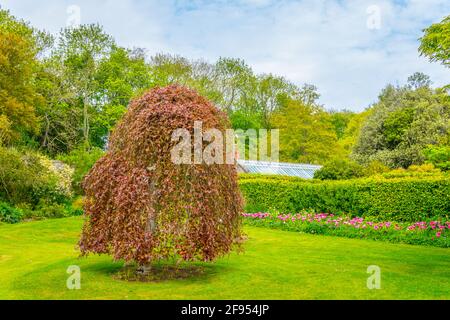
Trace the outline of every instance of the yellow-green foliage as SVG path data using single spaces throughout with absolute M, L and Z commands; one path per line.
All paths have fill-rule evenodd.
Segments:
M 2 114 L 0 116 L 0 146 L 1 146 L 7 142 L 8 142 L 10 136 L 12 136 L 11 123 L 11 122 L 6 115 Z
M 321 109 L 314 106 L 304 104 L 297 101 L 288 101 L 286 105 L 272 116 L 272 127 L 280 129 L 280 161 L 322 164 L 331 159 L 345 156 L 346 153 L 343 148 L 339 145 L 337 137 L 329 115 Z
M 416 178 L 439 177 L 444 177 L 445 175 L 443 172 L 436 168 L 431 164 L 424 164 L 422 165 L 412 165 L 406 169 L 400 168 L 385 172 L 381 174 L 381 176 L 388 179 L 393 178 L 413 177 Z
M 71 151 L 70 153 L 58 156 L 58 159 L 74 168 L 73 175 L 71 179 L 73 189 L 76 194 L 81 194 L 81 182 L 84 177 L 94 164 L 105 152 L 99 148 L 95 148 L 86 149 L 81 147 Z
M 42 155 L 36 155 L 39 159 L 40 163 L 45 169 L 44 174 L 49 172 L 56 176 L 56 191 L 59 193 L 68 197 L 73 197 L 72 186 L 72 178 L 74 173 L 74 169 L 68 165 L 60 161 L 51 160 Z
M 15 205 L 20 204 L 29 204 L 30 210 L 39 205 L 65 201 L 72 194 L 70 186 L 72 171 L 70 167 L 61 163 L 56 164 L 39 153 L 31 151 L 20 151 L 14 148 L 10 148 L 0 147 L 0 201 L 5 201 Z

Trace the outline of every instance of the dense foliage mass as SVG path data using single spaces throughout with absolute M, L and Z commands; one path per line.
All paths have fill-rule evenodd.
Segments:
M 312 209 L 316 211 L 338 214 L 346 213 L 379 221 L 402 221 L 413 222 L 432 218 L 449 219 L 450 205 L 449 193 L 450 187 L 450 179 L 446 176 L 396 176 L 388 177 L 379 176 L 371 178 L 336 181 L 303 181 L 299 179 L 269 179 L 258 177 L 253 178 L 249 177 L 240 180 L 240 187 L 246 200 L 246 212 L 255 212 L 271 210 L 277 210 L 283 212 L 298 212 L 304 209 Z
M 384 89 L 377 103 L 372 107 L 372 111 L 362 128 L 358 140 L 354 147 L 352 157 L 361 163 L 365 164 L 377 160 L 389 167 L 394 168 L 402 167 L 406 168 L 411 165 L 424 163 L 425 159 L 424 150 L 430 145 L 450 145 L 450 98 L 447 92 L 443 90 L 434 90 L 422 83 L 415 82 L 403 87 L 388 86 Z
M 73 169 L 66 165 L 49 159 L 37 153 L 30 151 L 23 153 L 15 149 L 0 147 L 0 201 L 7 201 L 13 205 L 27 204 L 33 208 L 46 203 L 60 203 L 72 196 L 71 182 Z
M 347 106 L 353 109 L 367 109 L 358 113 L 345 110 L 327 110 L 319 103 L 320 93 L 313 84 L 296 84 L 281 76 L 268 73 L 258 74 L 242 59 L 221 57 L 216 61 L 194 60 L 170 54 L 158 54 L 149 56 L 144 48 L 128 49 L 120 46 L 100 25 L 92 24 L 63 28 L 59 34 L 52 35 L 38 30 L 26 22 L 13 16 L 6 10 L 0 9 L 0 160 L 0 197 L 5 213 L 5 221 L 16 221 L 29 218 L 56 217 L 80 213 L 80 203 L 83 192 L 80 183 L 95 162 L 104 154 L 112 130 L 125 113 L 131 100 L 151 88 L 179 84 L 193 89 L 213 103 L 229 118 L 231 127 L 238 129 L 280 129 L 280 161 L 321 164 L 324 168 L 317 173 L 316 180 L 343 180 L 382 174 L 390 170 L 400 179 L 414 175 L 409 171 L 403 172 L 400 168 L 429 164 L 442 171 L 448 171 L 450 167 L 450 98 L 447 85 L 436 89 L 427 75 L 420 73 L 413 74 L 404 85 L 387 85 L 380 94 L 379 98 L 372 106 Z M 424 30 L 419 49 L 421 54 L 448 67 L 450 54 L 448 42 L 449 16 Z M 55 158 L 74 168 L 74 174 L 67 175 L 69 169 L 58 173 L 49 166 Z
M 422 151 L 429 145 L 448 146 L 448 93 L 430 88 L 431 81 L 425 75 L 418 73 L 411 76 L 407 85 L 399 87 L 388 86 L 383 91 L 378 102 L 361 113 L 326 110 L 318 102 L 320 95 L 316 87 L 309 84 L 297 85 L 280 76 L 269 74 L 257 74 L 241 59 L 222 58 L 212 63 L 201 60 L 191 60 L 178 56 L 158 54 L 146 59 L 145 49 L 139 48 L 131 50 L 121 47 L 98 25 L 83 25 L 63 29 L 58 36 L 51 36 L 10 15 L 8 11 L 0 10 L 0 64 L 4 72 L 0 78 L 0 143 L 7 146 L 24 146 L 39 150 L 53 157 L 75 152 L 83 158 L 79 151 L 105 147 L 108 134 L 124 113 L 131 99 L 149 88 L 174 84 L 180 84 L 193 88 L 228 114 L 233 129 L 280 128 L 280 161 L 324 164 L 331 161 L 346 159 L 352 153 L 352 159 L 365 166 L 374 159 L 394 168 L 423 163 L 426 159 Z M 448 17 L 427 29 L 422 39 L 421 53 L 445 64 L 448 51 L 445 41 L 448 31 Z M 76 172 L 86 172 L 82 167 Z
M 214 128 L 224 132 L 229 125 L 226 115 L 194 91 L 181 86 L 171 86 L 152 90 L 132 102 L 127 112 L 111 136 L 109 150 L 94 166 L 84 181 L 86 219 L 80 244 L 82 253 L 112 253 L 115 259 L 134 261 L 144 264 L 156 260 L 177 257 L 187 260 L 211 260 L 230 251 L 240 235 L 240 214 L 242 210 L 235 165 L 223 164 L 177 164 L 172 162 L 171 151 L 177 142 L 172 140 L 172 131 L 181 128 L 187 129 L 193 136 L 195 121 L 202 121 L 203 129 Z
M 450 36 L 450 16 L 446 16 L 441 22 L 433 24 L 429 27 L 424 30 L 424 35 L 421 39 L 421 44 L 419 49 L 422 55 L 427 56 L 431 61 L 435 61 L 440 62 L 445 66 L 450 67 L 450 44 L 449 40 Z

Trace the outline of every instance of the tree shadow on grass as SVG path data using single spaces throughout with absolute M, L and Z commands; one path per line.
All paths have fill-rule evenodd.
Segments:
M 131 282 L 158 282 L 174 280 L 178 280 L 203 281 L 213 277 L 218 274 L 229 272 L 231 267 L 225 265 L 212 262 L 183 262 L 178 264 L 170 261 L 162 261 L 156 262 L 150 265 L 146 272 L 142 272 L 137 264 L 133 263 L 125 263 L 121 261 L 114 262 L 110 261 L 99 261 L 94 263 L 82 264 L 82 271 L 86 273 L 95 274 L 99 276 L 109 276 L 115 280 Z
M 44 265 L 37 266 L 31 270 L 16 274 L 10 288 L 12 295 L 16 298 L 27 299 L 32 297 L 39 299 L 55 299 L 68 298 L 67 294 L 78 294 L 78 290 L 71 291 L 67 289 L 66 282 L 71 275 L 67 273 L 68 266 L 80 266 L 82 286 L 88 290 L 99 290 L 112 282 L 122 282 L 133 283 L 137 285 L 165 284 L 167 282 L 176 282 L 182 285 L 197 282 L 207 282 L 219 274 L 231 272 L 235 269 L 231 266 L 222 264 L 197 262 L 193 263 L 184 263 L 175 271 L 173 271 L 174 265 L 167 267 L 162 264 L 153 268 L 154 273 L 150 273 L 147 277 L 138 276 L 134 273 L 137 269 L 137 265 L 131 265 L 125 266 L 123 261 L 112 262 L 110 257 L 92 257 L 88 258 L 73 258 L 63 259 Z
M 132 282 L 160 282 L 174 280 L 204 280 L 212 277 L 220 272 L 223 272 L 225 268 L 216 264 L 198 263 L 184 263 L 178 264 L 167 262 L 157 262 L 159 263 L 154 263 L 143 272 L 136 264 L 126 265 L 118 270 L 112 275 L 113 279 Z

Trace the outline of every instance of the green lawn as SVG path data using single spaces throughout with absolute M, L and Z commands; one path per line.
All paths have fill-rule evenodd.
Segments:
M 243 254 L 233 254 L 207 266 L 207 274 L 197 278 L 149 283 L 129 282 L 113 279 L 113 274 L 122 268 L 123 263 L 113 263 L 109 256 L 92 256 L 80 259 L 75 247 L 82 223 L 82 218 L 75 217 L 10 225 L 0 224 L 0 299 L 439 299 L 450 299 L 450 249 L 394 244 L 370 241 L 301 234 L 290 232 L 251 227 L 245 229 L 249 237 Z M 378 265 L 381 269 L 381 290 L 370 290 L 366 288 L 367 270 L 368 265 Z M 71 265 L 78 265 L 81 269 L 81 290 L 70 290 L 66 289 L 67 269 Z

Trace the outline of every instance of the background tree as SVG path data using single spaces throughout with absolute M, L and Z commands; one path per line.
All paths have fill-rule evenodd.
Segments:
M 209 63 L 202 60 L 190 60 L 180 56 L 167 54 L 158 54 L 150 58 L 149 66 L 150 76 L 152 80 L 150 87 L 161 86 L 165 86 L 173 84 L 185 85 L 195 89 L 201 94 L 209 99 L 218 105 L 222 102 L 223 96 L 219 90 L 216 80 L 216 72 L 215 65 Z
M 315 85 L 309 84 L 304 84 L 300 89 L 298 92 L 298 99 L 302 101 L 305 105 L 318 106 L 317 100 L 320 98 L 320 94 L 318 93 L 318 89 Z
M 183 57 L 177 55 L 161 54 L 157 54 L 151 57 L 150 63 L 152 70 L 153 80 L 155 86 L 165 86 L 177 83 L 181 85 L 186 85 L 189 81 L 192 75 L 192 69 L 191 62 L 187 59 Z
M 95 77 L 95 83 L 96 87 L 94 91 L 96 109 L 91 118 L 91 135 L 90 139 L 93 146 L 103 148 L 106 142 L 106 139 L 110 131 L 125 112 L 128 105 L 132 98 L 140 94 L 145 90 L 152 86 L 153 79 L 150 70 L 150 66 L 145 63 L 145 51 L 141 49 L 128 50 L 124 48 L 113 46 L 112 51 L 100 61 Z
M 333 125 L 336 135 L 338 139 L 342 139 L 344 136 L 349 123 L 355 115 L 356 114 L 352 112 L 347 110 L 338 111 L 330 110 L 329 112 L 332 125 Z
M 362 112 L 352 115 L 346 124 L 343 135 L 340 138 L 339 143 L 345 151 L 346 155 L 350 155 L 357 141 L 358 141 L 362 126 L 366 123 L 367 118 L 371 113 L 373 109 L 369 108 Z M 336 130 L 336 124 L 335 126 L 335 132 Z M 333 118 L 333 113 L 331 117 Z M 339 134 L 336 135 L 339 137 Z
M 46 102 L 40 94 L 36 86 L 36 72 L 39 63 L 37 58 L 40 48 L 38 45 L 37 36 L 33 29 L 23 22 L 17 20 L 6 11 L 0 9 L 0 68 L 2 72 L 0 74 L 0 135 L 3 143 L 14 142 L 18 142 L 21 140 L 29 140 L 39 130 L 39 120 L 35 110 Z
M 434 167 L 438 168 L 444 171 L 449 171 L 450 169 L 450 145 L 432 146 L 432 145 L 425 148 L 423 152 L 427 163 L 430 163 L 434 165 Z
M 48 100 L 46 107 L 41 110 L 41 117 L 44 121 L 40 139 L 42 148 L 51 154 L 64 153 L 77 149 L 81 142 L 86 145 L 85 113 L 88 109 L 88 124 L 89 146 L 103 148 L 106 144 L 108 133 L 125 111 L 130 99 L 152 85 L 152 78 L 149 65 L 145 62 L 145 52 L 141 49 L 129 50 L 113 45 L 110 50 L 95 58 L 94 68 L 90 70 L 88 78 L 83 78 L 85 74 L 79 75 L 82 79 L 77 83 L 73 83 L 72 78 L 73 72 L 83 72 L 78 68 L 91 68 L 89 66 L 65 64 L 60 51 L 69 50 L 60 47 L 54 51 L 53 55 L 43 60 L 44 68 L 39 77 L 39 86 Z M 89 95 L 89 104 L 84 103 L 86 95 Z M 90 38 L 95 35 L 83 35 Z
M 40 149 L 51 155 L 69 152 L 77 147 L 82 140 L 82 134 L 81 125 L 83 121 L 83 107 L 79 98 L 72 85 L 70 77 L 67 76 L 64 66 L 60 64 L 59 60 L 51 56 L 42 61 L 40 70 L 37 79 L 37 83 L 40 93 L 46 98 L 46 103 L 39 107 L 37 111 L 41 121 L 40 133 L 35 137 L 39 143 Z
M 273 117 L 273 126 L 280 129 L 280 157 L 281 161 L 309 163 L 322 164 L 334 157 L 338 157 L 343 155 L 343 150 L 339 144 L 333 127 L 328 114 L 320 108 L 312 106 L 308 106 L 297 100 L 289 100 Z
M 240 59 L 220 58 L 215 65 L 214 80 L 218 89 L 222 95 L 222 100 L 219 104 L 220 108 L 230 114 L 240 106 L 249 100 L 249 94 L 255 79 L 252 70 L 244 61 Z
M 255 97 L 255 102 L 257 107 L 260 111 L 262 116 L 262 127 L 270 129 L 271 127 L 271 118 L 274 113 L 279 110 L 288 99 L 295 99 L 298 92 L 297 87 L 282 77 L 278 77 L 271 74 L 258 76 L 257 81 Z
M 424 30 L 424 34 L 420 40 L 421 42 L 419 49 L 420 54 L 428 57 L 430 61 L 434 61 L 441 62 L 445 67 L 450 67 L 450 16 L 446 16 L 441 22 L 433 24 L 429 27 Z
M 84 143 L 89 146 L 90 140 L 90 113 L 98 112 L 95 90 L 97 86 L 96 77 L 101 61 L 109 55 L 114 46 L 114 42 L 112 38 L 103 31 L 102 27 L 96 24 L 90 25 L 82 25 L 76 28 L 67 28 L 62 30 L 60 34 L 58 45 L 54 53 L 54 57 L 59 60 L 66 77 L 70 78 L 71 88 L 78 98 L 83 110 L 82 115 L 83 121 L 82 128 Z
M 445 90 L 439 89 L 434 90 L 426 86 L 420 86 L 415 89 L 411 86 L 395 87 L 390 85 L 385 88 L 381 94 L 377 103 L 373 106 L 370 114 L 361 129 L 359 137 L 353 151 L 352 157 L 362 163 L 367 163 L 373 160 L 378 160 L 391 168 L 402 167 L 406 168 L 413 164 L 422 164 L 424 160 L 423 149 L 429 145 L 439 145 L 448 143 L 448 138 L 450 119 L 450 99 Z
M 413 75 L 409 76 L 407 80 L 407 84 L 410 88 L 414 89 L 418 89 L 424 87 L 431 87 L 432 82 L 431 81 L 429 76 L 420 72 L 415 72 Z

